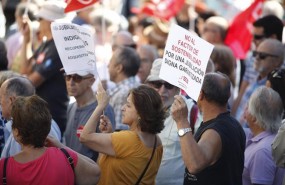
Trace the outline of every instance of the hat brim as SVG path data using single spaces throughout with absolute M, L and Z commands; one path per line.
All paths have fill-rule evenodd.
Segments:
M 67 75 L 71 75 L 76 74 L 80 76 L 86 76 L 91 74 L 91 75 L 95 76 L 92 72 L 88 71 L 77 71 L 69 72 L 65 72 L 64 68 L 61 68 L 60 71 L 67 74 Z
M 63 19 L 64 17 L 62 15 L 52 14 L 51 12 L 44 9 L 40 10 L 36 15 L 35 14 L 36 18 L 41 18 L 48 21 L 52 22 L 59 19 Z
M 152 75 L 148 76 L 148 78 L 144 81 L 146 82 L 157 81 L 161 81 L 162 79 L 157 76 Z

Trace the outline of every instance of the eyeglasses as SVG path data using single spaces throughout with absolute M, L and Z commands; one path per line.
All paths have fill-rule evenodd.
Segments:
M 72 75 L 68 75 L 64 74 L 65 79 L 66 81 L 70 81 L 71 79 L 72 78 L 75 83 L 80 83 L 82 80 L 91 78 L 94 76 L 81 76 L 76 74 Z
M 260 40 L 266 37 L 264 36 L 266 35 L 258 35 L 254 34 L 253 37 L 254 40 Z
M 253 51 L 253 57 L 257 58 L 255 57 L 257 57 L 262 60 L 266 59 L 268 57 L 274 57 L 278 58 L 278 56 L 277 55 L 273 55 L 268 53 L 263 52 Z
M 163 84 L 165 88 L 169 90 L 173 89 L 175 87 L 173 85 L 168 83 L 169 82 L 155 81 L 152 81 L 148 82 L 150 85 L 157 89 L 160 89 L 162 86 Z
M 210 32 L 215 33 L 220 32 L 216 29 L 210 28 L 205 27 L 203 30 L 203 33 Z

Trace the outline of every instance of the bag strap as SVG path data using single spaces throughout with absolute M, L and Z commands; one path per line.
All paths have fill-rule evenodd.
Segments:
M 6 159 L 5 157 L 4 164 L 3 175 L 2 179 L 3 183 L 3 185 L 6 185 L 7 184 L 6 171 L 8 161 L 9 157 L 7 157 Z
M 190 126 L 192 130 L 192 134 L 194 134 L 195 125 L 198 115 L 198 106 L 195 104 L 193 104 L 193 105 L 190 112 Z
M 155 151 L 157 140 L 157 136 L 155 136 L 155 140 L 152 152 L 150 159 L 147 164 L 145 168 L 139 178 L 135 184 L 135 185 L 139 185 L 139 184 L 147 170 L 152 159 Z
M 71 167 L 74 172 L 74 163 L 73 159 L 66 150 L 67 149 L 61 148 L 60 149 L 65 155 L 68 160 Z

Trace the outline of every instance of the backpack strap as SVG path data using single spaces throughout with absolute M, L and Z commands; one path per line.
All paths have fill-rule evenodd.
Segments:
M 66 150 L 67 149 L 61 148 L 60 149 L 65 155 L 68 160 L 71 167 L 74 172 L 74 163 L 73 159 Z
M 190 126 L 192 130 L 192 134 L 194 134 L 195 125 L 198 115 L 198 106 L 195 104 L 193 104 L 193 105 L 190 112 Z
M 8 157 L 4 159 L 4 164 L 3 175 L 2 182 L 3 180 L 3 185 L 6 185 L 7 184 L 6 171 L 8 161 L 9 157 Z

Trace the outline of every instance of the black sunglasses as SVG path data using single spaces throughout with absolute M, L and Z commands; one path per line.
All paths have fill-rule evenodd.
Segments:
M 70 81 L 71 79 L 72 78 L 75 83 L 80 83 L 82 80 L 91 78 L 94 76 L 81 76 L 76 74 L 72 75 L 68 75 L 64 74 L 65 79 L 66 81 Z
M 266 37 L 264 36 L 266 35 L 258 35 L 254 34 L 253 36 L 254 40 L 260 40 Z
M 262 60 L 266 59 L 268 57 L 274 57 L 278 58 L 278 56 L 277 55 L 273 55 L 268 53 L 263 52 L 253 51 L 253 57 L 257 58 L 255 57 L 257 57 Z
M 173 89 L 175 87 L 173 85 L 168 83 L 169 82 L 155 81 L 152 81 L 148 82 L 150 85 L 157 89 L 160 89 L 162 86 L 163 84 L 165 88 L 169 90 Z

